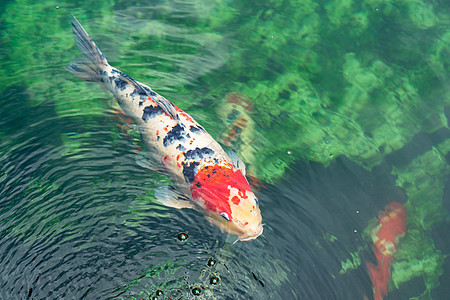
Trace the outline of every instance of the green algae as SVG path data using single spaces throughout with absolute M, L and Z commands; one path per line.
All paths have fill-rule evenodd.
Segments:
M 450 149 L 450 140 L 446 140 L 445 142 L 440 144 L 436 147 L 415 159 L 412 163 L 404 167 L 397 167 L 393 169 L 393 174 L 397 176 L 397 185 L 404 189 L 408 197 L 408 201 L 406 205 L 408 212 L 408 220 L 413 223 L 418 225 L 425 230 L 429 230 L 435 225 L 449 218 L 448 213 L 442 207 L 442 200 L 445 183 L 450 173 L 450 168 L 445 160 L 445 156 Z
M 408 281 L 415 277 L 419 276 L 423 278 L 426 288 L 422 296 L 429 294 L 431 290 L 439 285 L 439 278 L 443 273 L 443 267 L 446 254 L 437 249 L 428 233 L 432 227 L 450 218 L 448 213 L 442 206 L 442 199 L 445 183 L 450 173 L 450 168 L 444 157 L 450 152 L 450 140 L 446 140 L 429 151 L 413 160 L 411 164 L 404 167 L 394 168 L 393 172 L 398 178 L 396 184 L 404 189 L 408 197 L 408 201 L 405 205 L 408 213 L 407 225 L 408 231 L 405 238 L 400 244 L 392 268 L 392 284 L 397 288 L 403 283 Z
M 223 98 L 230 92 L 236 91 L 248 96 L 254 107 L 251 116 L 256 122 L 255 130 L 265 141 L 256 147 L 258 152 L 248 160 L 253 174 L 266 181 L 276 181 L 297 159 L 307 159 L 327 165 L 342 154 L 367 169 L 379 164 L 384 156 L 403 147 L 420 131 L 430 132 L 445 126 L 446 120 L 442 113 L 447 92 L 440 86 L 441 96 L 429 103 L 427 86 L 423 82 L 444 76 L 448 65 L 448 32 L 429 31 L 430 41 L 420 53 L 432 63 L 429 67 L 409 65 L 410 47 L 396 48 L 396 59 L 375 45 L 386 42 L 389 48 L 400 44 L 390 42 L 403 36 L 402 30 L 393 28 L 389 35 L 383 36 L 374 31 L 388 22 L 402 20 L 403 27 L 419 35 L 445 21 L 445 16 L 433 4 L 420 1 L 402 1 L 398 2 L 369 0 L 359 3 L 350 0 L 319 3 L 312 1 L 290 1 L 282 5 L 278 1 L 247 7 L 235 2 L 221 1 L 197 1 L 187 6 L 188 16 L 181 24 L 174 16 L 176 0 L 154 8 L 132 1 L 125 6 L 123 2 L 102 1 L 95 24 L 84 24 L 96 36 L 118 33 L 125 27 L 131 36 L 120 41 L 113 37 L 110 42 L 100 38 L 100 45 L 115 45 L 111 63 L 145 82 L 151 82 L 162 93 L 195 116 L 200 117 L 212 133 L 225 132 L 224 124 L 214 122 L 214 113 L 205 113 L 197 104 L 203 98 Z M 38 105 L 51 100 L 59 116 L 102 115 L 109 106 L 95 98 L 103 93 L 95 85 L 77 82 L 62 70 L 63 66 L 79 54 L 73 42 L 67 15 L 74 7 L 69 5 L 56 9 L 49 0 L 38 3 L 22 0 L 10 3 L 2 16 L 4 27 L 2 42 L 9 51 L 0 54 L 8 60 L 2 79 L 7 79 L 2 88 L 14 85 L 24 86 L 30 96 L 30 105 Z M 216 69 L 222 69 L 230 77 L 244 80 L 221 81 L 211 72 Z M 150 68 L 139 70 L 139 77 L 128 66 L 134 63 L 149 64 Z M 204 92 L 190 91 L 191 79 L 198 80 Z M 47 75 L 35 67 L 43 63 L 48 66 Z M 81 21 L 90 14 L 77 7 Z M 359 51 L 348 51 L 357 38 Z M 111 12 L 120 7 L 123 13 L 120 18 Z M 14 70 L 18 62 L 29 67 Z M 138 12 L 130 9 L 133 5 L 141 8 Z M 50 15 L 49 20 L 40 18 L 45 14 Z M 226 32 L 228 27 L 234 28 L 234 33 Z M 199 96 L 193 102 L 191 92 Z M 250 66 L 242 69 L 242 61 Z M 111 23 L 122 24 L 111 28 Z M 117 54 L 123 58 L 116 62 Z
M 450 168 L 444 157 L 450 152 L 450 140 L 446 140 L 429 151 L 419 156 L 409 164 L 402 167 L 394 167 L 392 172 L 397 178 L 397 185 L 405 190 L 409 200 L 404 205 L 407 212 L 407 234 L 398 242 L 398 251 L 394 256 L 391 272 L 392 281 L 389 281 L 389 290 L 399 289 L 404 283 L 421 276 L 425 285 L 425 289 L 422 294 L 418 295 L 419 299 L 431 299 L 431 289 L 439 286 L 439 278 L 443 273 L 445 260 L 449 253 L 444 253 L 436 247 L 429 233 L 433 226 L 450 219 L 450 215 L 442 206 L 442 199 L 445 183 L 450 173 Z M 353 260 L 347 259 L 341 262 L 342 266 L 340 273 L 343 274 L 350 269 L 357 268 L 360 262 L 355 257 L 359 258 L 358 253 L 365 249 L 358 249 L 358 251 L 351 253 Z M 377 218 L 372 218 L 362 235 L 369 245 L 371 244 L 371 231 L 378 223 Z
M 359 252 L 350 252 L 351 258 L 352 259 L 348 258 L 346 260 L 341 262 L 341 269 L 339 272 L 339 274 L 345 274 L 348 270 L 353 269 L 357 269 L 361 264 L 361 259 L 359 255 Z
M 56 9 L 53 1 L 42 1 L 38 2 L 19 0 L 8 4 L 0 20 L 5 24 L 2 33 L 2 44 L 9 50 L 5 55 L 7 63 L 3 65 L 5 76 L 0 77 L 1 89 L 15 86 L 19 86 L 26 90 L 30 100 L 29 105 L 33 106 L 40 105 L 46 102 L 54 102 L 56 111 L 62 115 L 93 114 L 101 114 L 104 110 L 100 102 L 91 100 L 101 94 L 101 88 L 93 89 L 83 84 L 73 84 L 62 67 L 74 57 L 79 56 L 73 49 L 74 42 L 70 31 L 65 30 L 70 26 L 67 10 Z M 105 1 L 101 4 L 106 11 L 111 4 Z M 48 18 L 43 18 L 44 14 Z
M 259 164 L 253 171 L 261 178 L 268 181 L 276 180 L 293 161 L 285 152 L 294 150 L 299 158 L 320 162 L 327 165 L 337 156 L 344 155 L 368 169 L 380 163 L 384 156 L 399 149 L 409 142 L 414 135 L 422 131 L 431 132 L 446 125 L 443 109 L 447 92 L 440 86 L 441 97 L 430 102 L 426 101 L 429 89 L 422 84 L 435 76 L 429 69 L 415 67 L 405 63 L 411 63 L 411 49 L 404 47 L 395 52 L 397 57 L 403 57 L 404 62 L 395 60 L 388 54 L 385 59 L 377 44 L 389 43 L 404 34 L 401 30 L 382 36 L 373 31 L 402 15 L 416 22 L 408 24 L 408 30 L 424 30 L 434 26 L 435 22 L 426 17 L 434 8 L 427 4 L 416 1 L 403 1 L 397 6 L 385 1 L 366 1 L 359 5 L 351 1 L 328 1 L 324 6 L 327 18 L 318 14 L 322 6 L 302 0 L 304 9 L 288 13 L 290 6 L 275 6 L 269 9 L 262 7 L 255 13 L 256 8 L 247 9 L 259 16 L 244 23 L 236 33 L 237 40 L 252 40 L 243 47 L 242 56 L 236 55 L 235 64 L 244 60 L 256 66 L 245 70 L 245 74 L 241 74 L 242 68 L 236 67 L 229 68 L 237 78 L 251 78 L 245 83 L 225 84 L 222 93 L 218 87 L 211 93 L 224 95 L 225 91 L 237 91 L 249 97 L 255 106 L 253 116 L 257 123 L 256 130 L 277 148 L 263 151 L 256 158 Z M 440 69 L 447 58 L 439 54 L 446 45 L 442 43 L 433 50 L 432 43 L 426 45 L 436 64 L 433 69 Z M 358 46 L 363 51 L 353 52 L 344 51 L 353 43 L 352 39 L 358 39 Z M 328 39 L 336 44 L 327 45 L 327 53 L 322 50 L 321 39 Z M 285 22 L 280 19 L 287 15 L 294 25 L 285 27 Z M 271 79 L 270 70 L 275 68 L 283 73 Z M 274 163 L 281 166 L 279 172 L 274 172 L 273 164 L 266 161 L 281 160 Z M 293 55 L 280 57 L 281 49 Z M 346 36 L 337 30 L 341 27 L 345 27 Z M 440 40 L 438 34 L 432 33 L 436 43 Z M 288 117 L 282 115 L 287 111 L 291 112 Z M 291 137 L 285 140 L 284 131 Z M 290 57 L 297 58 L 287 62 Z M 289 86 L 297 90 L 292 92 Z M 420 11 L 415 10 L 420 5 Z
M 450 150 L 450 138 L 435 147 L 414 159 L 411 163 L 400 167 L 393 167 L 392 173 L 397 177 L 396 185 L 404 189 L 408 199 L 404 206 L 407 211 L 407 234 L 398 242 L 398 251 L 394 256 L 391 269 L 391 281 L 388 282 L 390 291 L 401 288 L 402 284 L 421 276 L 425 285 L 425 289 L 422 294 L 417 295 L 418 299 L 431 299 L 431 291 L 440 285 L 440 277 L 444 272 L 444 262 L 450 253 L 444 253 L 436 247 L 433 240 L 429 234 L 433 227 L 445 221 L 450 220 L 450 215 L 442 206 L 444 187 L 450 173 L 450 167 L 445 158 Z M 342 267 L 339 273 L 344 274 L 349 270 L 358 268 L 361 263 L 359 253 L 365 249 L 363 248 L 351 253 L 352 259 L 348 258 L 341 262 Z M 372 244 L 371 231 L 378 223 L 377 218 L 372 218 L 362 234 L 368 245 Z
M 390 282 L 389 289 L 398 289 L 402 284 L 411 280 L 416 277 L 422 277 L 426 287 L 421 296 L 430 295 L 431 290 L 439 285 L 439 278 L 443 273 L 443 268 L 445 260 L 445 257 L 440 250 L 436 249 L 432 240 L 423 229 L 417 228 L 409 228 L 407 236 L 401 241 L 401 245 L 399 248 L 399 252 L 395 255 L 395 259 L 392 264 L 392 269 L 391 274 L 392 282 Z M 414 226 L 412 223 L 408 225 Z

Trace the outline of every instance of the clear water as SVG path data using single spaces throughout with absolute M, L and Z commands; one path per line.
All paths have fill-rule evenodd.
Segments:
M 328 0 L 245 1 L 40 1 L 18 0 L 0 3 L 0 299 L 152 299 L 159 289 L 165 294 L 158 299 L 365 299 L 373 299 L 373 285 L 365 262 L 375 263 L 370 232 L 377 223 L 376 216 L 391 201 L 403 202 L 408 214 L 406 235 L 399 241 L 392 265 L 388 299 L 448 299 L 450 274 L 450 169 L 449 162 L 450 136 L 447 119 L 450 115 L 449 69 L 450 63 L 450 7 L 447 1 Z M 142 145 L 135 129 L 119 111 L 114 99 L 98 85 L 81 82 L 62 68 L 80 55 L 74 44 L 70 25 L 71 13 L 78 17 L 112 65 L 155 89 L 189 113 L 221 143 L 237 152 L 245 161 L 260 200 L 265 227 L 264 234 L 253 242 L 238 242 L 212 226 L 196 211 L 171 209 L 158 204 L 153 195 L 154 188 L 170 183 L 165 176 L 149 172 L 135 164 L 135 154 Z M 190 236 L 184 243 L 178 240 L 180 232 Z M 206 263 L 213 257 L 217 263 L 210 268 Z M 218 284 L 210 284 L 211 277 L 219 278 Z M 194 288 L 200 289 L 200 295 L 193 295 Z

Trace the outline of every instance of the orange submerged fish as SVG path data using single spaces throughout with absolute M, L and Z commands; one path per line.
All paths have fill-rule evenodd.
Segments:
M 245 177 L 245 165 L 234 152 L 226 153 L 218 143 L 192 117 L 146 85 L 137 81 L 109 64 L 99 49 L 78 21 L 72 17 L 72 28 L 76 44 L 83 54 L 85 58 L 73 62 L 66 68 L 80 79 L 101 84 L 114 95 L 122 109 L 138 127 L 148 152 L 146 156 L 140 155 L 136 161 L 142 166 L 168 175 L 175 185 L 156 188 L 155 195 L 158 201 L 168 206 L 176 208 L 194 208 L 201 212 L 212 224 L 217 226 L 223 231 L 238 236 L 238 240 L 245 241 L 256 239 L 263 231 L 262 220 L 258 200 L 249 185 Z
M 388 294 L 388 282 L 391 278 L 390 273 L 391 262 L 393 261 L 394 255 L 397 251 L 397 246 L 400 238 L 403 237 L 407 229 L 406 224 L 407 213 L 403 205 L 398 202 L 392 202 L 386 206 L 384 211 L 381 211 L 378 216 L 379 223 L 372 231 L 371 237 L 374 244 L 373 249 L 378 265 L 378 267 L 368 262 L 366 264 L 369 270 L 374 292 L 374 300 L 382 300 L 384 296 Z

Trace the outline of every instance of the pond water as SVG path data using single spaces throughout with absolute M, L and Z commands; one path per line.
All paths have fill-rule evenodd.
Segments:
M 114 1 L 40 1 L 20 0 L 0 2 L 0 299 L 440 299 L 448 299 L 450 290 L 450 131 L 447 123 L 450 116 L 450 1 L 403 0 L 399 1 L 365 0 L 308 0 L 232 1 L 228 0 Z M 233 243 L 236 239 L 211 226 L 197 210 L 168 208 L 157 202 L 152 192 L 159 186 L 170 184 L 169 178 L 142 168 L 134 160 L 143 145 L 138 131 L 102 86 L 77 80 L 63 68 L 80 55 L 73 39 L 70 22 L 74 13 L 113 66 L 148 85 L 194 117 L 225 149 L 235 151 L 247 165 L 248 179 L 259 197 L 265 232 L 254 241 Z M 395 213 L 389 210 L 393 202 L 400 207 Z M 179 241 L 180 233 L 187 233 L 187 240 Z

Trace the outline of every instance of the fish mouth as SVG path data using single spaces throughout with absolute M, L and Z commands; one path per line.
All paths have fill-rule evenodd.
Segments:
M 249 233 L 245 233 L 245 234 L 239 236 L 238 239 L 238 240 L 243 241 L 249 241 L 254 240 L 258 237 L 263 233 L 263 227 L 264 226 L 260 225 L 258 231 L 253 232 Z

